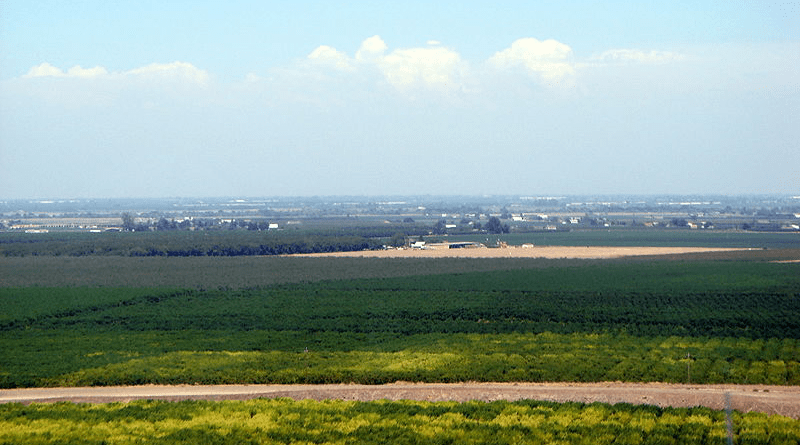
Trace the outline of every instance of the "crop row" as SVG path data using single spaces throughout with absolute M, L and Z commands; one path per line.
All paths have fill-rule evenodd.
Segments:
M 380 444 L 456 443 L 535 444 L 543 443 L 582 444 L 646 444 L 669 443 L 724 444 L 729 436 L 725 413 L 704 408 L 661 408 L 645 406 L 540 402 L 536 401 L 455 403 L 451 402 L 391 401 L 366 402 L 259 399 L 258 400 L 217 402 L 189 401 L 174 403 L 155 401 L 138 401 L 125 404 L 88 405 L 67 403 L 0 406 L 0 443 L 26 444 L 31 443 L 157 443 L 161 444 L 182 443 L 311 443 L 326 444 L 341 443 Z M 780 416 L 768 416 L 757 413 L 732 413 L 731 440 L 744 444 L 794 444 L 800 440 L 800 421 Z

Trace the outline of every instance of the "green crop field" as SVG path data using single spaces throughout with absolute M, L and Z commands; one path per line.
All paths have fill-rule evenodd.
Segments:
M 0 322 L 0 384 L 5 387 L 24 386 L 137 384 L 148 383 L 246 383 L 347 382 L 378 383 L 402 380 L 438 382 L 467 381 L 587 381 L 610 380 L 683 382 L 690 367 L 693 382 L 799 384 L 800 375 L 800 264 L 736 261 L 589 262 L 511 270 L 308 282 L 237 288 L 195 289 L 77 287 L 0 289 L 0 297 L 8 309 Z
M 67 403 L 0 406 L 0 443 L 21 445 L 46 443 L 119 444 L 149 443 L 158 444 L 194 443 L 213 444 L 272 444 L 295 443 L 335 444 L 353 443 L 364 444 L 537 444 L 548 443 L 571 444 L 726 444 L 727 432 L 725 413 L 703 408 L 664 409 L 647 406 L 539 402 L 535 401 L 457 403 L 453 402 L 385 401 L 372 402 L 322 401 L 278 399 L 216 402 L 198 401 L 174 402 L 138 401 L 125 404 L 79 405 Z M 754 413 L 743 414 L 735 413 L 732 418 L 734 443 L 749 444 L 796 444 L 800 439 L 800 420 Z
M 725 383 L 800 385 L 800 263 L 774 261 L 797 258 L 797 248 L 608 260 L 361 258 L 306 258 L 271 256 L 194 257 L 66 256 L 0 256 L 0 387 L 142 384 L 271 383 L 518 381 L 597 381 Z M 620 437 L 624 443 L 724 443 L 724 413 L 704 409 L 676 410 L 645 407 L 518 402 L 429 404 L 424 402 L 303 402 L 258 400 L 245 402 L 139 402 L 104 405 L 0 405 L 0 443 L 116 442 L 288 443 L 427 442 L 432 431 L 451 443 L 522 442 L 609 443 Z M 798 421 L 756 414 L 735 414 L 736 443 L 797 443 Z

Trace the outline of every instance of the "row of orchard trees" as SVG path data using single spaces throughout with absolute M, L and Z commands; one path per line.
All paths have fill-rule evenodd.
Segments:
M 82 256 L 105 255 L 136 256 L 218 256 L 271 255 L 366 250 L 381 248 L 383 239 L 352 235 L 342 235 L 334 233 L 292 232 L 273 233 L 244 231 L 207 231 L 199 232 L 181 231 L 149 232 L 127 233 L 71 233 L 67 232 L 38 234 L 4 234 L 0 240 L 0 256 Z

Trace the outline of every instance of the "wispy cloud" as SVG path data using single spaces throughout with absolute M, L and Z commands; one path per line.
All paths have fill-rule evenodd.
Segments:
M 160 79 L 170 79 L 182 81 L 188 81 L 195 84 L 204 86 L 208 84 L 210 77 L 206 71 L 198 68 L 187 62 L 176 61 L 171 63 L 156 63 L 122 72 L 109 72 L 106 68 L 99 66 L 91 68 L 84 68 L 77 65 L 65 71 L 46 62 L 31 68 L 22 78 L 29 78 L 53 77 L 66 78 L 137 78 Z
M 184 81 L 188 81 L 198 85 L 204 86 L 208 85 L 210 78 L 209 74 L 204 70 L 200 69 L 189 63 L 185 62 L 175 61 L 175 62 L 163 64 L 155 63 L 128 71 L 123 73 L 123 75 L 144 77 L 144 78 L 165 79 Z
M 633 49 L 612 49 L 590 57 L 590 61 L 609 63 L 639 63 L 660 64 L 684 60 L 686 57 L 680 53 L 665 51 L 659 51 L 655 50 L 645 51 Z
M 108 71 L 104 68 L 99 66 L 92 68 L 83 68 L 78 65 L 64 71 L 45 62 L 37 66 L 31 68 L 23 77 L 27 78 L 44 77 L 71 77 L 88 78 L 108 75 Z

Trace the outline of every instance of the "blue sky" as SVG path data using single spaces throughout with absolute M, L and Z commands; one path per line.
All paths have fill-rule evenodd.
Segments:
M 19 1 L 0 1 L 0 198 L 428 194 L 480 194 L 799 193 L 800 184 L 800 2 L 499 2 L 207 2 Z

